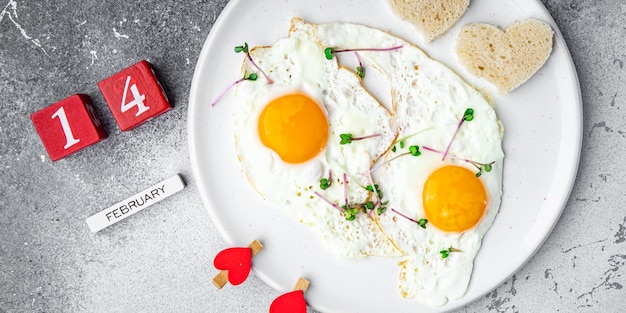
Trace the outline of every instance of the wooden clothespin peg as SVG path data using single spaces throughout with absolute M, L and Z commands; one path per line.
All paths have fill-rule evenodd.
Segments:
M 252 258 L 263 249 L 263 245 L 258 240 L 254 240 L 248 247 L 236 247 L 224 249 L 217 254 L 214 260 L 214 266 L 221 271 L 213 278 L 213 284 L 220 290 L 228 281 L 233 285 L 238 285 L 244 282 L 248 276 L 252 265 Z
M 269 311 L 271 313 L 306 313 L 306 303 L 304 295 L 309 286 L 310 282 L 304 278 L 300 277 L 295 286 L 293 291 L 284 294 L 278 297 L 271 303 Z

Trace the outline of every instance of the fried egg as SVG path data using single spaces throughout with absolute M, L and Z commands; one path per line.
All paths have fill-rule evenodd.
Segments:
M 271 46 L 256 47 L 250 51 L 251 60 L 246 58 L 242 67 L 242 77 L 253 73 L 258 74 L 258 80 L 246 80 L 237 85 L 235 97 L 235 146 L 244 174 L 257 191 L 267 200 L 281 208 L 297 221 L 312 228 L 319 234 L 330 251 L 341 258 L 357 258 L 371 255 L 390 256 L 399 255 L 397 248 L 381 231 L 376 222 L 366 214 L 357 214 L 354 220 L 348 221 L 343 206 L 368 202 L 373 194 L 365 188 L 369 183 L 368 174 L 371 164 L 387 151 L 398 134 L 390 112 L 376 101 L 360 84 L 360 79 L 352 72 L 325 58 L 324 49 L 314 38 L 313 26 L 297 18 L 293 18 L 288 38 L 280 39 Z M 369 138 L 341 145 L 341 134 Z M 323 178 L 329 180 L 330 187 L 322 189 L 320 182 Z M 273 81 L 266 80 L 255 64 Z
M 358 53 L 366 65 L 378 70 L 390 82 L 394 119 L 400 128 L 399 139 L 391 150 L 376 165 L 375 177 L 384 193 L 389 210 L 379 216 L 379 224 L 384 232 L 403 253 L 399 261 L 399 291 L 402 296 L 433 306 L 441 306 L 450 300 L 462 297 L 468 288 L 474 261 L 483 237 L 491 225 L 500 206 L 502 179 L 502 128 L 494 110 L 486 98 L 446 66 L 430 58 L 419 48 L 390 34 L 365 26 L 346 23 L 331 23 L 317 26 L 316 34 L 323 45 L 339 49 L 403 47 L 393 51 L 362 51 Z M 461 122 L 468 108 L 473 110 L 473 119 Z M 424 227 L 419 226 L 420 219 Z

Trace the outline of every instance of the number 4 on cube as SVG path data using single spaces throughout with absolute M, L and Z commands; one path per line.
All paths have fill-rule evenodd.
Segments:
M 93 108 L 89 96 L 82 94 L 76 94 L 31 114 L 31 119 L 52 161 L 58 160 L 106 138 L 107 134 Z
M 152 65 L 148 62 L 143 60 L 102 81 L 98 85 L 114 117 L 122 131 L 130 130 L 136 127 L 150 119 L 170 110 L 171 106 L 153 70 Z

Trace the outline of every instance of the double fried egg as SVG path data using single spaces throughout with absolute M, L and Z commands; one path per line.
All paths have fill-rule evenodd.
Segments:
M 288 38 L 280 39 L 271 46 L 253 48 L 242 66 L 242 74 L 259 73 L 257 81 L 245 80 L 237 86 L 235 110 L 235 144 L 242 169 L 251 184 L 264 198 L 280 207 L 298 222 L 314 229 L 328 249 L 340 257 L 388 256 L 397 257 L 399 294 L 435 307 L 464 296 L 470 281 L 474 260 L 483 238 L 499 209 L 502 183 L 502 128 L 494 110 L 486 98 L 447 67 L 429 57 L 417 47 L 385 32 L 361 25 L 346 23 L 315 25 L 293 18 Z M 340 66 L 336 58 L 327 58 L 327 46 L 338 50 L 357 49 L 356 57 L 363 61 L 362 66 L 375 68 L 389 82 L 392 103 L 390 110 L 385 108 L 363 87 L 357 72 Z M 368 202 L 385 207 L 386 211 L 361 212 L 349 220 L 345 210 Z M 341 144 L 344 135 L 365 139 Z M 258 71 L 263 68 L 271 83 Z M 378 193 L 367 186 L 377 185 Z M 327 187 L 320 183 L 327 179 Z

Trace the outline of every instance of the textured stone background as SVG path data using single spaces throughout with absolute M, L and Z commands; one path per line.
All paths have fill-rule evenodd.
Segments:
M 225 246 L 201 203 L 190 169 L 187 142 L 187 99 L 195 63 L 208 32 L 227 1 L 222 0 L 114 2 L 102 1 L 46 1 L 2 0 L 0 6 L 0 312 L 263 312 L 278 293 L 252 274 L 244 286 L 217 291 L 210 281 L 215 273 L 211 259 Z M 622 159 L 626 152 L 626 69 L 626 3 L 622 0 L 542 0 L 556 21 L 569 47 L 579 74 L 584 105 L 584 136 L 580 168 L 574 190 L 559 222 L 536 256 L 506 283 L 459 312 L 623 312 L 626 301 L 626 205 L 626 170 Z M 173 110 L 132 131 L 121 133 L 105 105 L 96 107 L 110 138 L 59 162 L 51 163 L 30 121 L 28 114 L 76 92 L 87 93 L 95 103 L 105 104 L 96 82 L 143 58 L 153 62 L 166 91 L 175 106 Z M 121 199 L 179 172 L 189 184 L 186 189 L 132 221 L 132 227 L 112 226 L 96 237 L 87 230 L 84 218 Z

